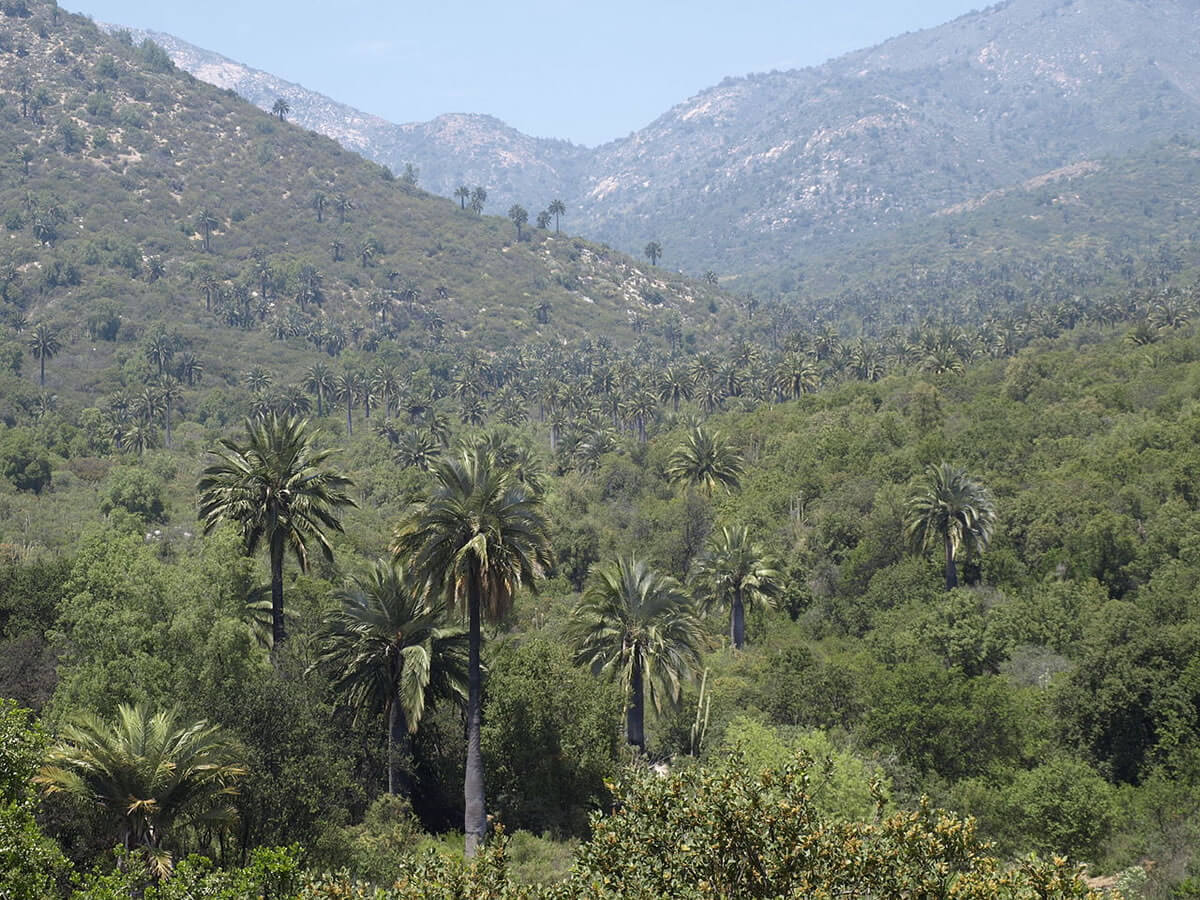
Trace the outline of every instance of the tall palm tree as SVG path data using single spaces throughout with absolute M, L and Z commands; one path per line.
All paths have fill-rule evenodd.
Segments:
M 485 790 L 481 748 L 481 619 L 499 620 L 511 606 L 514 593 L 522 584 L 532 584 L 550 564 L 550 547 L 540 494 L 531 492 L 506 468 L 498 464 L 493 453 L 477 446 L 464 448 L 458 456 L 440 461 L 433 470 L 435 484 L 431 498 L 415 506 L 395 533 L 393 549 L 397 556 L 408 560 L 412 572 L 429 581 L 433 590 L 442 592 L 450 603 L 465 605 L 468 621 L 468 652 L 467 755 L 464 784 L 466 856 L 475 856 L 486 833 Z
M 657 261 L 661 258 L 663 251 L 661 244 L 657 241 L 651 241 L 644 247 L 644 254 L 651 262 L 653 267 L 657 265 Z
M 994 500 L 987 488 L 967 474 L 965 470 L 943 462 L 938 465 L 930 465 L 909 500 L 906 521 L 908 535 L 920 549 L 925 550 L 938 539 L 942 540 L 945 557 L 945 585 L 948 592 L 958 585 L 956 558 L 959 548 L 984 550 L 989 543 L 996 519 Z
M 55 357 L 61 350 L 58 330 L 43 323 L 39 323 L 34 329 L 28 340 L 28 345 L 32 354 L 40 362 L 40 386 L 45 387 L 45 366 L 46 360 Z
M 465 185 L 460 185 L 453 193 L 453 197 L 460 199 L 460 203 L 461 209 L 465 210 L 467 202 L 471 197 L 472 193 L 470 188 Z
M 334 382 L 334 393 L 338 400 L 345 403 L 347 430 L 347 436 L 353 436 L 353 422 L 352 413 L 360 398 L 363 391 L 363 376 L 359 373 L 348 369 L 335 377 Z
M 317 216 L 317 222 L 320 223 L 323 221 L 323 213 L 328 200 L 327 196 L 323 192 L 318 191 L 312 196 L 311 205 L 315 211 Z
M 260 419 L 246 420 L 246 440 L 243 445 L 224 438 L 213 452 L 218 461 L 204 469 L 199 484 L 199 514 L 206 534 L 226 520 L 239 525 L 249 554 L 263 541 L 267 542 L 271 572 L 272 626 L 274 646 L 278 647 L 285 638 L 283 607 L 283 562 L 286 549 L 290 548 L 302 570 L 308 570 L 309 542 L 316 542 L 327 559 L 332 559 L 332 549 L 324 530 L 343 531 L 336 508 L 357 505 L 347 492 L 354 482 L 328 468 L 326 463 L 335 450 L 317 448 L 307 420 L 270 414 Z
M 566 211 L 565 205 L 559 198 L 551 201 L 546 211 L 554 217 L 556 234 L 559 234 L 559 220 L 561 215 L 565 215 Z
M 723 439 L 719 431 L 711 431 L 701 426 L 695 426 L 668 459 L 666 474 L 673 481 L 682 482 L 690 486 L 697 486 L 710 498 L 718 486 L 730 491 L 739 487 L 743 464 L 741 456 Z
M 678 412 L 680 401 L 685 400 L 691 400 L 694 388 L 694 383 L 691 375 L 682 364 L 671 364 L 664 369 L 659 380 L 659 395 L 663 402 L 671 401 L 674 412 Z
M 159 378 L 157 388 L 163 405 L 165 445 L 169 450 L 172 444 L 171 437 L 171 411 L 173 403 L 181 399 L 182 395 L 182 384 L 174 375 L 166 374 Z
M 211 235 L 212 231 L 219 227 L 219 221 L 208 206 L 204 206 L 196 213 L 195 220 L 196 226 L 200 230 L 202 238 L 202 245 L 205 252 L 211 251 Z
M 522 228 L 528 221 L 528 213 L 526 209 L 518 204 L 513 204 L 508 211 L 508 216 L 513 223 L 516 229 L 517 241 L 520 242 L 522 233 Z
M 285 120 L 286 115 L 290 113 L 291 109 L 290 104 L 283 98 L 277 98 L 273 104 L 271 112 L 278 117 L 281 122 Z
M 236 780 L 247 773 L 239 762 L 236 745 L 217 727 L 204 722 L 183 723 L 174 709 L 153 713 L 142 704 L 135 706 L 120 705 L 113 723 L 85 713 L 64 728 L 59 742 L 51 749 L 44 767 L 34 779 L 47 794 L 66 793 L 102 805 L 114 820 L 116 835 L 126 849 L 145 848 L 160 877 L 171 872 L 171 855 L 164 847 L 172 830 L 194 824 L 215 828 L 232 826 L 236 814 L 229 801 L 236 793 Z
M 756 601 L 770 608 L 780 590 L 780 574 L 760 547 L 750 541 L 747 526 L 733 527 L 724 526 L 720 533 L 710 538 L 706 552 L 698 561 L 695 578 L 704 610 L 716 605 L 728 606 L 730 611 L 730 643 L 736 651 L 742 649 L 745 641 L 745 606 Z
M 377 563 L 365 577 L 355 577 L 337 596 L 342 605 L 327 621 L 325 644 L 318 661 L 334 670 L 334 686 L 356 710 L 356 719 L 384 713 L 388 731 L 388 792 L 399 793 L 403 779 L 400 764 L 400 749 L 418 729 L 426 707 L 440 699 L 467 697 L 467 635 L 464 629 L 447 624 L 445 603 L 428 593 L 426 584 L 419 584 L 397 563 Z
M 335 390 L 334 376 L 328 366 L 321 362 L 314 364 L 306 371 L 303 384 L 306 389 L 315 394 L 317 401 L 317 417 L 324 416 L 324 397 Z
M 655 709 L 661 713 L 665 703 L 678 703 L 682 684 L 698 670 L 702 636 L 701 626 L 686 595 L 676 579 L 658 574 L 632 555 L 598 567 L 592 573 L 581 602 L 572 615 L 569 631 L 578 663 L 589 665 L 594 673 L 620 680 L 626 700 L 625 730 L 628 743 L 645 751 L 644 717 L 646 693 Z

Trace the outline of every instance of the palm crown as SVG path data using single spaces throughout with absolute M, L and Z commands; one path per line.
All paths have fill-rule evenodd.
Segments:
M 967 474 L 965 470 L 943 462 L 937 466 L 930 465 L 908 502 L 907 528 L 909 536 L 920 549 L 926 549 L 939 539 L 944 543 L 947 591 L 957 586 L 956 556 L 961 548 L 968 551 L 985 549 L 990 541 L 996 518 L 995 502 L 987 488 Z
M 747 527 L 725 527 L 709 541 L 707 551 L 698 562 L 695 576 L 700 598 L 705 610 L 717 605 L 729 607 L 731 644 L 736 649 L 741 649 L 745 639 L 744 606 L 755 601 L 770 607 L 780 590 L 780 574 L 759 546 L 750 541 Z

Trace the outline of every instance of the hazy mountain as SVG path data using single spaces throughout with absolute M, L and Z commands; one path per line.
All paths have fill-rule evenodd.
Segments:
M 651 238 L 664 244 L 664 264 L 696 271 L 780 273 L 802 262 L 1078 162 L 1135 150 L 1178 133 L 1200 132 L 1200 4 L 1195 0 L 1013 0 L 809 69 L 732 78 L 685 101 L 628 138 L 589 150 L 558 142 L 529 138 L 486 116 L 446 116 L 421 125 L 392 126 L 252 70 L 159 36 L 178 63 L 202 78 L 224 84 L 267 107 L 280 95 L 291 101 L 295 119 L 397 169 L 410 161 L 420 169 L 422 186 L 447 194 L 459 183 L 484 184 L 500 209 L 518 201 L 534 212 L 555 195 L 567 202 L 570 229 L 636 253 Z

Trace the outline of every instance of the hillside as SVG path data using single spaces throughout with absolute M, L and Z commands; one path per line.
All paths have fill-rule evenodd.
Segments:
M 634 319 L 690 312 L 698 299 L 718 296 L 711 286 L 692 284 L 578 239 L 558 236 L 529 222 L 520 234 L 508 218 L 478 214 L 430 194 L 319 135 L 268 114 L 177 69 L 158 45 L 107 36 L 87 20 L 33 4 L 30 15 L 5 15 L 0 63 L 0 204 L 5 226 L 3 318 L 18 329 L 40 322 L 62 327 L 66 345 L 56 365 L 75 372 L 62 383 L 78 383 L 116 363 L 143 337 L 170 327 L 208 362 L 210 376 L 230 379 L 268 352 L 290 370 L 308 359 L 386 345 L 395 353 L 436 347 L 453 354 L 462 343 L 493 350 L 518 341 L 573 339 L 597 328 L 632 338 Z
M 810 69 L 732 78 L 685 101 L 629 137 L 589 151 L 525 137 L 484 116 L 450 116 L 424 124 L 385 128 L 386 137 L 354 144 L 367 155 L 397 167 L 409 162 L 421 169 L 423 186 L 447 195 L 460 183 L 494 185 L 501 206 L 518 201 L 533 210 L 557 195 L 567 203 L 570 229 L 637 254 L 650 238 L 664 244 L 666 265 L 692 272 L 755 273 L 778 284 L 796 261 L 807 263 L 933 215 L 1083 161 L 1129 153 L 1177 134 L 1195 135 L 1200 127 L 1200 64 L 1194 50 L 1200 37 L 1200 10 L 1186 0 L 1010 0 L 933 29 L 906 35 Z M 306 95 L 295 104 L 310 126 L 334 135 L 345 128 L 318 95 Z M 264 76 L 243 74 L 238 77 L 264 106 L 272 101 L 257 89 Z M 206 70 L 181 51 L 176 60 L 201 75 Z

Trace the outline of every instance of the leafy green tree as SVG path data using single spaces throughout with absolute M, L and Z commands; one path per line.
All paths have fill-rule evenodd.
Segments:
M 536 217 L 536 221 L 537 227 L 541 230 L 547 230 L 552 216 L 548 210 L 539 211 Z
M 508 211 L 508 216 L 515 226 L 517 235 L 517 241 L 520 242 L 522 234 L 522 228 L 528 221 L 528 213 L 521 205 L 513 204 Z
M 656 266 L 658 260 L 662 257 L 663 251 L 662 245 L 657 241 L 651 241 L 644 247 L 644 255 L 651 261 L 652 266 Z
M 645 751 L 644 713 L 647 692 L 654 708 L 661 714 L 665 704 L 678 704 L 682 683 L 692 678 L 698 669 L 703 638 L 701 627 L 689 600 L 675 579 L 655 573 L 645 562 L 628 555 L 593 570 L 582 599 L 572 616 L 569 631 L 577 662 L 589 666 L 593 672 L 619 681 L 626 701 L 625 732 L 628 744 Z
M 253 554 L 262 540 L 267 543 L 271 572 L 272 632 L 275 648 L 285 639 L 283 596 L 283 562 L 286 549 L 290 548 L 302 570 L 308 569 L 309 541 L 316 542 L 328 560 L 334 554 L 324 530 L 343 531 L 336 514 L 337 508 L 357 505 L 347 492 L 354 482 L 326 466 L 334 450 L 316 448 L 316 435 L 306 420 L 291 417 L 281 418 L 273 413 L 262 419 L 245 421 L 246 439 L 244 445 L 224 438 L 213 452 L 218 461 L 204 469 L 199 484 L 199 513 L 206 534 L 226 520 L 239 525 L 248 552 Z
M 758 603 L 768 607 L 772 606 L 781 589 L 781 576 L 774 563 L 759 546 L 750 541 L 747 526 L 733 527 L 723 526 L 720 533 L 710 538 L 706 552 L 698 562 L 695 578 L 703 607 L 707 609 L 715 605 L 728 606 L 730 613 L 730 641 L 735 650 L 741 650 L 745 641 L 745 606 L 750 603 Z
M 115 823 L 115 835 L 127 851 L 136 847 L 147 851 L 158 874 L 167 875 L 172 869 L 172 857 L 165 845 L 169 843 L 172 831 L 194 823 L 214 830 L 232 826 L 235 814 L 230 804 L 238 779 L 247 772 L 239 761 L 237 749 L 220 729 L 205 722 L 184 723 L 175 709 L 153 713 L 146 705 L 120 705 L 115 721 L 109 722 L 84 713 L 63 729 L 59 742 L 50 752 L 45 766 L 34 780 L 48 794 L 65 793 L 101 805 Z
M 556 234 L 559 233 L 559 224 L 560 216 L 566 214 L 566 208 L 564 203 L 559 198 L 551 201 L 546 211 L 554 217 Z
M 452 602 L 464 604 L 468 619 L 469 651 L 467 725 L 467 755 L 464 787 L 466 854 L 474 857 L 486 835 L 485 787 L 481 745 L 482 710 L 481 621 L 484 616 L 495 622 L 509 610 L 515 592 L 522 584 L 530 584 L 550 566 L 550 548 L 541 495 L 531 492 L 487 450 L 475 447 L 464 449 L 458 457 L 440 461 L 433 469 L 435 484 L 431 498 L 415 506 L 396 531 L 393 546 L 396 556 L 407 560 L 412 571 L 426 578 Z
M 401 752 L 410 735 L 417 731 L 427 706 L 441 699 L 465 699 L 467 676 L 467 636 L 463 628 L 447 625 L 445 604 L 427 593 L 427 585 L 418 583 L 396 562 L 389 564 L 377 563 L 365 577 L 353 577 L 345 589 L 337 594 L 342 606 L 328 619 L 319 661 L 333 672 L 333 685 L 355 709 L 357 718 L 383 713 L 388 729 L 388 792 L 394 794 L 402 791 Z
M 699 487 L 706 496 L 710 497 L 719 486 L 730 492 L 740 486 L 740 479 L 743 469 L 743 458 L 726 442 L 719 431 L 713 431 L 701 426 L 695 426 L 672 453 L 667 462 L 666 475 L 673 481 Z
M 31 355 L 40 362 L 40 376 L 39 383 L 43 388 L 45 385 L 45 364 L 47 359 L 51 359 L 59 354 L 62 348 L 59 338 L 59 330 L 44 323 L 39 323 L 34 329 L 27 342 Z
M 923 478 L 909 499 L 907 514 L 907 531 L 914 544 L 924 550 L 940 538 L 945 556 L 945 584 L 948 592 L 958 585 L 956 557 L 960 549 L 968 551 L 986 549 L 991 537 L 996 517 L 995 504 L 990 492 L 962 469 L 943 462 L 928 467 Z

